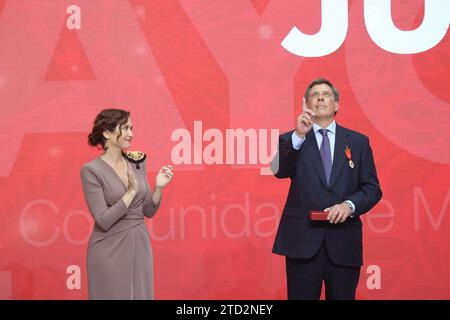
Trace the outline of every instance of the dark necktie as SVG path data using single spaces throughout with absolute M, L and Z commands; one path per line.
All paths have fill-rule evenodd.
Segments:
M 322 142 L 320 148 L 320 152 L 327 182 L 327 184 L 329 184 L 330 176 L 331 175 L 332 163 L 331 153 L 330 142 L 327 133 L 328 129 L 321 129 L 319 130 L 323 137 Z

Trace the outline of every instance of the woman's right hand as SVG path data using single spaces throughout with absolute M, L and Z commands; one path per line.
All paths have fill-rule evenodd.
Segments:
M 128 168 L 127 172 L 128 178 L 128 192 L 134 195 L 136 194 L 138 190 L 138 186 L 137 181 L 133 172 L 133 170 L 130 164 L 128 164 Z
M 136 195 L 138 190 L 138 185 L 131 166 L 129 164 L 128 166 L 127 174 L 128 180 L 128 187 L 127 192 L 123 195 L 122 199 L 124 202 L 127 208 L 131 205 L 131 203 Z

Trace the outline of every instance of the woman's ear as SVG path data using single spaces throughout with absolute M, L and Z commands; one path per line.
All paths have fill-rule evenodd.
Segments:
M 107 130 L 103 132 L 103 135 L 105 139 L 109 139 L 111 136 L 111 132 L 108 130 Z

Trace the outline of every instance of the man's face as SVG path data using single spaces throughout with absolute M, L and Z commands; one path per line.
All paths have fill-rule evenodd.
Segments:
M 334 118 L 335 113 L 338 109 L 338 102 L 335 101 L 335 97 L 333 92 L 331 88 L 326 84 L 319 84 L 312 87 L 310 91 L 309 97 L 307 102 L 308 108 L 315 112 L 317 118 Z

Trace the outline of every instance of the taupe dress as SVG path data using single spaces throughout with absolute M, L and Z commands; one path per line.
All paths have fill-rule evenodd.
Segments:
M 140 164 L 138 170 L 135 164 L 130 164 L 138 184 L 138 191 L 128 209 L 121 198 L 127 192 L 127 187 L 112 167 L 99 157 L 83 166 L 80 173 L 86 202 L 95 221 L 95 225 L 88 243 L 87 265 L 88 277 L 88 293 L 89 299 L 153 299 L 153 261 L 152 250 L 148 233 L 144 221 L 144 216 L 151 218 L 159 208 L 160 203 L 155 207 L 152 198 L 152 194 L 147 180 L 146 169 L 146 161 Z

